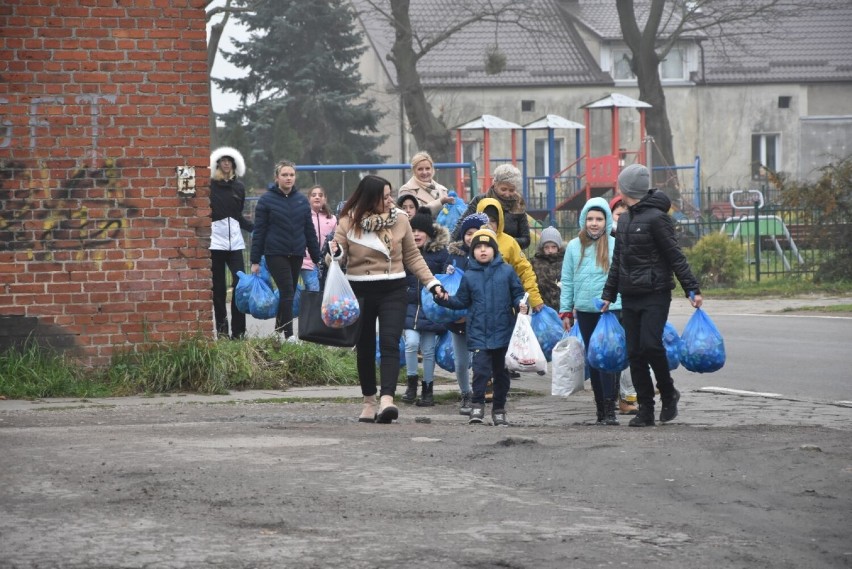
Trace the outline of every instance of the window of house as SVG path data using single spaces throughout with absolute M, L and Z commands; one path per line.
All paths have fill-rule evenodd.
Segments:
M 663 81 L 681 81 L 687 78 L 687 70 L 685 50 L 680 48 L 673 48 L 667 55 L 665 59 L 661 62 L 659 68 L 660 76 Z M 619 81 L 635 81 L 635 76 L 632 71 L 630 65 L 632 56 L 630 51 L 626 49 L 614 49 L 612 52 L 612 63 L 610 71 L 614 80 Z
M 778 172 L 780 161 L 780 134 L 752 134 L 751 169 L 752 179 L 760 179 L 766 177 L 766 169 L 774 172 Z
M 548 176 L 548 165 L 550 156 L 550 152 L 547 138 L 537 138 L 535 142 L 534 175 L 544 177 Z M 562 170 L 564 142 L 564 138 L 554 138 L 554 147 L 555 169 L 554 174 Z
M 685 78 L 684 54 L 682 50 L 674 47 L 667 55 L 665 59 L 660 64 L 660 75 L 662 80 L 681 80 Z
M 533 100 L 522 100 L 521 103 L 521 108 L 522 112 L 533 112 L 535 109 L 535 101 Z

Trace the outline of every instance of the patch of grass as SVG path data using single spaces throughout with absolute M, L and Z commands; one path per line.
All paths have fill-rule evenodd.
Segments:
M 752 282 L 741 282 L 735 287 L 728 288 L 724 287 L 702 289 L 703 296 L 721 299 L 749 299 L 771 297 L 788 297 L 822 295 L 835 296 L 852 295 L 852 281 L 842 281 L 830 283 L 815 283 L 810 280 L 793 278 L 775 279 L 764 278 L 760 283 Z M 682 290 L 678 285 L 677 290 L 673 292 L 673 296 L 683 296 Z
M 34 341 L 28 340 L 21 350 L 9 350 L 0 355 L 0 394 L 13 399 L 35 399 L 51 397 L 104 397 L 112 394 L 111 388 L 70 360 L 45 347 L 40 346 Z
M 837 304 L 839 305 L 817 306 L 807 306 L 795 308 L 789 307 L 782 310 L 779 312 L 811 312 L 834 313 L 852 313 L 852 304 Z

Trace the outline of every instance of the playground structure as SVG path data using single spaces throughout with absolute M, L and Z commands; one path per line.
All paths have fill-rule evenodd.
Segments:
M 804 260 L 788 228 L 782 219 L 776 215 L 760 215 L 758 211 L 764 207 L 763 193 L 758 190 L 742 190 L 730 192 L 730 206 L 735 210 L 754 210 L 754 215 L 729 216 L 719 230 L 722 234 L 726 234 L 733 239 L 741 238 L 746 245 L 746 262 L 753 262 L 759 266 L 761 246 L 764 241 L 768 240 L 775 252 L 781 260 L 786 271 L 792 271 L 792 261 L 797 262 L 799 266 L 804 265 Z M 782 239 L 790 251 L 789 259 L 782 244 Z M 743 195 L 746 199 L 745 204 L 751 198 L 751 205 L 744 205 Z

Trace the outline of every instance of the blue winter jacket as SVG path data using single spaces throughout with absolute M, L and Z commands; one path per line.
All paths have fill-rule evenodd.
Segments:
M 567 245 L 562 265 L 560 303 L 560 312 L 570 312 L 575 309 L 584 312 L 599 312 L 593 301 L 601 297 L 609 274 L 597 265 L 596 254 L 597 241 L 590 244 L 584 250 L 579 237 L 575 237 Z M 585 230 L 586 217 L 592 206 L 604 210 L 606 225 L 605 234 L 599 239 L 607 239 L 610 262 L 612 258 L 616 239 L 610 235 L 613 219 L 607 201 L 599 197 L 593 197 L 585 204 L 578 218 L 581 231 Z M 614 310 L 621 310 L 621 299 L 617 296 L 609 309 Z
M 274 255 L 304 257 L 306 249 L 315 264 L 319 263 L 320 249 L 315 229 L 311 217 L 311 209 L 308 199 L 294 187 L 286 196 L 274 182 L 268 187 L 268 191 L 260 197 L 256 206 L 254 220 L 255 226 L 253 234 L 250 260 L 252 264 L 260 263 L 261 255 Z
M 483 349 L 488 350 L 506 348 L 509 344 L 515 324 L 517 308 L 525 293 L 524 289 L 513 267 L 503 262 L 499 252 L 489 264 L 483 265 L 471 259 L 460 285 L 458 292 L 447 300 L 436 299 L 436 303 L 455 309 L 470 308 L 466 323 L 466 332 L 469 350 Z

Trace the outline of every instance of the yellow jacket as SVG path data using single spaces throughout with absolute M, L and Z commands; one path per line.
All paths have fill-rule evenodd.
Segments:
M 498 214 L 498 226 L 496 231 L 498 247 L 504 261 L 512 266 L 517 274 L 525 290 L 529 295 L 529 307 L 534 308 L 544 303 L 538 288 L 536 277 L 532 266 L 525 256 L 517 242 L 513 237 L 503 232 L 504 222 L 502 205 L 495 198 L 485 198 L 480 200 L 477 206 L 477 212 L 481 214 L 488 205 L 496 207 Z

